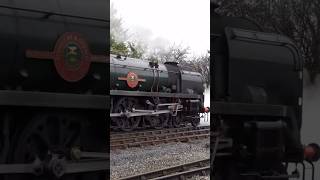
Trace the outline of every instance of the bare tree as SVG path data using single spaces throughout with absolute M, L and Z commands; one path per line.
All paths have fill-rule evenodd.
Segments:
M 181 62 L 186 60 L 188 56 L 190 48 L 188 47 L 182 47 L 181 45 L 177 45 L 173 44 L 174 45 L 170 46 L 166 54 L 164 54 L 164 57 L 163 57 L 165 61 L 171 61 L 181 63 Z
M 207 88 L 210 84 L 210 60 L 209 51 L 207 54 L 199 56 L 195 56 L 190 58 L 186 61 L 182 61 L 180 64 L 181 67 L 188 70 L 198 72 L 202 75 L 204 81 L 207 86 Z
M 114 6 L 114 4 L 111 4 L 110 9 L 110 35 L 113 40 L 119 42 L 124 42 L 128 40 L 128 30 L 123 28 L 123 22 L 122 18 L 118 16 L 117 11 Z
M 168 47 L 170 48 L 160 48 L 152 49 L 148 55 L 147 56 L 148 59 L 156 59 L 161 62 L 166 62 L 168 61 L 180 63 L 187 60 L 188 56 L 190 53 L 190 48 L 188 47 L 183 47 L 182 45 L 178 45 L 174 44 L 170 46 Z
M 253 20 L 258 24 L 266 31 L 276 32 L 290 37 L 298 46 L 303 54 L 306 68 L 309 74 L 311 82 L 314 82 L 316 76 L 320 71 L 320 0 L 313 1 L 295 0 L 268 0 L 264 1 L 256 0 L 220 0 L 219 2 L 221 6 L 217 11 L 222 14 L 232 16 L 238 16 L 247 18 Z

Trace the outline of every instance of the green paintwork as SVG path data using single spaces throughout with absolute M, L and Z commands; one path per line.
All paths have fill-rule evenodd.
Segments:
M 198 94 L 203 94 L 204 89 L 201 75 L 199 73 L 184 71 L 179 68 L 173 64 L 159 64 L 159 67 L 155 70 L 151 68 L 148 61 L 137 59 L 130 58 L 124 59 L 125 58 L 119 59 L 112 55 L 110 57 L 110 85 L 111 89 L 116 90 L 120 90 L 145 91 L 150 92 L 155 78 L 156 79 L 158 71 L 159 73 L 159 92 L 177 92 L 173 89 L 179 82 L 182 76 L 182 87 L 181 92 L 191 94 L 195 93 Z M 138 86 L 134 88 L 130 88 L 125 80 L 118 80 L 119 77 L 126 78 L 129 72 L 133 72 L 138 75 L 138 79 L 145 79 L 145 82 L 139 82 Z M 175 79 L 172 73 L 171 76 L 168 72 L 168 67 L 177 69 Z M 154 85 L 153 91 L 157 91 L 156 88 L 156 82 Z M 171 78 L 169 81 L 169 77 Z

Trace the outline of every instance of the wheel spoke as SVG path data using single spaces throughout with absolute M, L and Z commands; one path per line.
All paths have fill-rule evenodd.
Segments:
M 65 148 L 72 147 L 77 141 L 79 137 L 79 128 L 75 128 L 80 126 L 72 126 L 72 122 L 79 123 L 74 120 L 67 119 L 67 117 L 62 117 L 58 118 L 53 115 L 52 116 L 44 115 L 39 117 L 35 117 L 34 120 L 30 121 L 29 126 L 25 127 L 21 134 L 19 139 L 17 139 L 18 144 L 12 152 L 14 158 L 13 162 L 26 163 L 32 162 L 37 156 L 41 160 L 46 159 L 49 151 L 53 151 L 64 152 Z M 65 125 L 64 122 L 68 122 Z
M 80 133 L 78 132 L 73 132 L 69 134 L 68 137 L 65 138 L 63 142 L 64 147 L 71 147 L 71 146 L 75 141 L 76 143 L 76 139 L 79 137 Z
M 180 127 L 181 122 L 181 118 L 177 115 L 178 116 L 172 116 L 171 120 L 172 118 L 172 123 L 173 127 L 178 128 L 176 127 Z
M 33 147 L 37 147 L 38 149 L 40 148 L 39 145 L 42 145 L 43 148 L 48 148 L 46 149 L 50 148 L 51 144 L 49 143 L 51 142 L 46 134 L 47 133 L 43 133 L 35 132 L 33 134 L 32 142 L 33 141 L 32 145 Z
M 62 142 L 63 142 L 63 146 L 66 147 L 71 147 L 72 144 L 78 143 L 77 139 L 80 135 L 80 133 L 81 127 L 74 125 L 69 124 L 69 125 L 66 129 L 65 127 L 66 132 L 68 132 L 65 136 Z
M 141 120 L 141 118 L 139 117 L 133 117 L 129 118 L 123 117 L 118 117 L 116 118 L 112 118 L 112 123 L 116 125 L 117 126 L 116 129 L 120 129 L 124 131 L 132 131 L 132 130 L 137 128 Z M 115 104 L 113 108 L 114 112 L 119 113 L 129 112 L 133 112 L 133 109 L 137 107 L 138 106 L 138 102 L 136 99 L 132 98 L 120 98 Z
M 65 135 L 69 134 L 67 133 L 62 121 L 65 119 L 63 117 L 62 119 L 58 119 L 57 126 L 59 130 L 59 134 L 58 135 L 57 140 L 59 144 L 59 145 L 63 144 Z
M 16 134 L 14 141 L 18 143 L 13 147 L 9 154 L 8 163 L 29 163 L 33 162 L 35 158 L 40 158 L 38 159 L 42 161 L 46 160 L 50 160 L 51 156 L 48 152 L 53 152 L 63 156 L 64 155 L 68 159 L 70 158 L 67 154 L 62 154 L 71 148 L 79 146 L 81 129 L 82 117 L 78 117 L 70 116 L 62 114 L 58 115 L 54 114 L 48 115 L 47 113 L 42 115 L 38 115 L 32 119 L 30 121 L 22 130 L 22 131 Z M 89 176 L 85 175 L 86 173 L 82 173 L 80 174 L 70 175 L 66 175 L 61 178 L 61 180 L 96 180 L 101 179 L 100 173 L 87 173 L 91 175 Z M 32 176 L 34 175 L 16 175 L 10 176 L 10 180 L 18 180 L 22 179 L 27 180 L 53 180 L 57 178 L 55 178 L 48 174 L 37 177 Z

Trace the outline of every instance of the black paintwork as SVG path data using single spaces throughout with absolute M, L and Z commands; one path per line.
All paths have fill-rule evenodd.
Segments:
M 117 58 L 113 55 L 111 55 L 110 64 L 110 84 L 111 90 L 139 91 L 148 92 L 166 92 L 173 93 L 196 94 L 198 95 L 203 94 L 204 90 L 203 81 L 201 74 L 197 72 L 187 71 L 181 68 L 180 66 L 173 62 L 159 63 L 157 68 L 155 69 L 151 67 L 149 61 L 140 59 L 130 58 Z M 145 82 L 139 82 L 136 88 L 131 88 L 127 85 L 126 81 L 117 79 L 120 77 L 126 77 L 129 72 L 133 72 L 138 75 L 139 79 L 145 79 Z
M 69 145 L 56 141 L 59 151 L 68 156 L 71 147 L 81 147 L 82 151 L 99 152 L 107 151 L 107 124 L 105 114 L 109 107 L 108 82 L 109 65 L 105 63 L 92 63 L 88 73 L 82 80 L 73 83 L 64 81 L 56 71 L 53 60 L 41 59 L 29 59 L 25 58 L 26 49 L 45 51 L 53 51 L 57 39 L 65 32 L 77 32 L 84 35 L 89 44 L 91 53 L 106 56 L 109 52 L 109 2 L 104 0 L 48 0 L 44 1 L 38 0 L 1 0 L 0 5 L 0 99 L 1 114 L 0 127 L 2 136 L 0 141 L 5 141 L 1 149 L 0 161 L 3 168 L 9 168 L 4 164 L 29 163 L 33 160 L 21 154 L 20 150 L 25 149 L 28 153 L 38 156 L 40 151 L 28 148 L 23 142 L 33 142 L 35 147 L 39 147 L 43 142 L 34 136 L 35 131 L 43 132 L 54 141 L 62 137 L 66 140 L 71 141 Z M 98 179 L 105 178 L 109 169 L 106 165 L 101 172 L 94 172 L 90 175 L 78 174 L 73 177 L 81 179 Z M 10 176 L 4 179 L 52 179 L 48 173 L 40 178 L 27 175 L 18 175 Z M 72 131 L 64 127 L 65 133 L 62 133 L 59 121 L 63 124 L 73 124 L 69 126 L 75 134 L 67 134 Z M 40 147 L 44 152 L 54 152 L 52 145 Z M 28 136 L 36 138 L 33 140 L 22 141 Z M 104 164 L 108 164 L 108 160 L 104 159 Z M 4 178 L 1 172 L 0 179 Z M 35 126 L 40 124 L 40 129 Z M 77 168 L 83 168 L 80 164 Z M 100 78 L 96 78 L 98 73 Z M 51 121 L 52 117 L 56 119 Z
M 156 92 L 151 92 L 137 91 L 133 91 L 115 90 L 110 90 L 110 95 L 113 96 L 124 96 L 141 97 L 148 97 L 173 98 L 190 99 L 202 99 L 203 95 L 204 94 L 194 94 L 178 93 L 174 93 Z
M 61 108 L 66 108 L 66 109 L 70 108 L 90 110 L 105 110 L 109 108 L 109 104 L 105 102 L 109 102 L 109 96 L 101 95 L 83 95 L 79 94 L 61 93 L 40 92 L 22 91 L 14 91 L 2 90 L 0 93 L 0 106 L 23 107 L 38 107 Z
M 0 2 L 0 48 L 2 52 L 0 55 L 1 62 L 0 71 L 0 89 L 21 89 L 31 91 L 68 92 L 69 93 L 83 93 L 89 91 L 96 94 L 104 94 L 108 91 L 106 85 L 107 77 L 106 64 L 96 63 L 92 63 L 88 75 L 78 82 L 73 83 L 67 82 L 60 77 L 57 73 L 52 60 L 37 60 L 25 58 L 25 50 L 29 49 L 45 51 L 52 51 L 58 37 L 65 32 L 78 32 L 83 34 L 89 43 L 90 49 L 93 54 L 102 55 L 108 54 L 107 50 L 109 46 L 106 42 L 109 42 L 109 35 L 107 29 L 109 26 L 109 15 L 107 10 L 107 2 L 99 0 L 94 0 L 90 1 L 84 0 L 80 0 L 76 3 L 71 0 L 52 0 L 44 2 L 37 0 L 31 0 L 27 1 L 21 0 L 5 0 Z M 93 76 L 98 73 L 101 78 L 97 81 Z M 8 7 L 19 8 L 25 9 L 23 10 L 6 8 Z M 44 12 L 58 13 L 58 15 L 48 14 Z M 27 78 L 21 74 L 25 73 L 29 74 Z M 94 19 L 100 19 L 99 21 Z
M 224 159 L 217 159 L 216 164 L 216 173 L 226 177 L 221 179 L 240 179 L 239 173 L 255 172 L 259 174 L 263 171 L 272 169 L 280 174 L 286 175 L 281 162 L 303 162 L 303 148 L 301 144 L 300 131 L 302 120 L 302 90 L 303 86 L 302 75 L 303 59 L 295 44 L 287 37 L 277 34 L 263 32 L 260 27 L 247 19 L 232 17 L 223 17 L 212 11 L 211 16 L 211 67 L 213 90 L 211 102 L 214 110 L 212 115 L 214 122 L 219 124 L 220 119 L 224 122 L 222 126 L 224 136 L 233 139 L 233 146 L 230 150 L 234 156 Z M 249 177 L 242 176 L 241 179 L 247 180 Z M 211 4 L 213 9 L 218 7 Z

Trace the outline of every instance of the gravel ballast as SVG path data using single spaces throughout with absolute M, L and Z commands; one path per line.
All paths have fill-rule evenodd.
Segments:
M 200 140 L 186 143 L 180 143 L 182 142 L 163 144 L 155 146 L 151 146 L 142 148 L 131 148 L 124 150 L 117 150 L 111 151 L 110 155 L 111 175 L 111 179 L 116 179 L 124 177 L 161 169 L 186 163 L 200 160 L 205 159 L 210 157 L 209 139 Z M 205 177 L 198 176 L 191 179 L 208 179 Z

